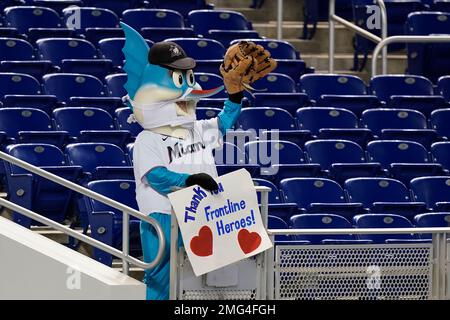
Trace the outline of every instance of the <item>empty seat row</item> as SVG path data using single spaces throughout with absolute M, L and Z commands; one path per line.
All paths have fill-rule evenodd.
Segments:
M 375 228 L 379 229 L 388 228 L 411 228 L 450 227 L 450 213 L 440 213 L 427 213 L 416 215 L 412 222 L 402 216 L 382 213 L 357 215 L 350 221 L 340 215 L 315 213 L 316 214 L 301 214 L 292 216 L 289 221 L 289 224 L 278 217 L 269 215 L 268 224 L 268 229 L 330 229 Z M 367 243 L 389 243 L 427 241 L 431 241 L 433 234 L 412 234 L 404 233 L 402 234 L 342 234 L 338 235 L 316 234 L 312 235 L 308 234 L 291 236 L 276 236 L 275 243 L 281 243 L 285 244 L 294 243 L 301 241 L 305 244 L 344 244 Z

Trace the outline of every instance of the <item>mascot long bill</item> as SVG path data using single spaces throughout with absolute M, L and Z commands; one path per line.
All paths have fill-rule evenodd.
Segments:
M 167 194 L 181 188 L 197 185 L 211 192 L 219 187 L 213 178 L 217 176 L 212 150 L 222 145 L 222 138 L 228 130 L 232 128 L 240 114 L 244 90 L 251 90 L 251 84 L 276 68 L 276 62 L 264 48 L 251 42 L 242 41 L 228 49 L 220 69 L 228 96 L 223 108 L 217 117 L 207 120 L 196 120 L 196 104 L 199 99 L 211 96 L 221 91 L 223 87 L 202 90 L 196 82 L 193 70 L 196 65 L 195 60 L 187 56 L 184 50 L 174 42 L 156 42 L 151 49 L 139 33 L 129 26 L 121 23 L 126 39 L 123 51 L 126 58 L 124 68 L 128 76 L 125 88 L 128 94 L 125 98 L 133 113 L 131 121 L 137 121 L 144 129 L 136 139 L 133 153 L 137 203 L 140 211 L 153 217 L 160 223 L 165 235 L 167 246 L 160 264 L 154 268 L 146 271 L 144 281 L 147 286 L 147 299 L 169 299 L 169 286 L 171 207 Z M 148 262 L 153 260 L 158 250 L 158 239 L 153 228 L 147 223 L 141 222 L 141 238 L 144 260 Z

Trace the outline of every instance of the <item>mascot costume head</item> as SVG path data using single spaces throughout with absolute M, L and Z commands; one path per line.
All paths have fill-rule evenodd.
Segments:
M 124 98 L 133 112 L 135 119 L 144 129 L 171 136 L 183 138 L 188 130 L 196 120 L 195 106 L 199 99 L 211 96 L 223 90 L 223 86 L 205 91 L 196 83 L 193 69 L 196 65 L 195 60 L 187 56 L 184 50 L 174 42 L 163 42 L 155 43 L 150 49 L 144 38 L 135 30 L 126 24 L 120 23 L 125 33 L 125 44 L 123 51 L 125 58 L 124 69 L 128 76 L 127 81 L 124 86 L 128 94 Z

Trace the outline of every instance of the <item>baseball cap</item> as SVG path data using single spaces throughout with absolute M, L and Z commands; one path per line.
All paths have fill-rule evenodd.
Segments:
M 175 69 L 186 70 L 193 69 L 196 65 L 195 60 L 187 56 L 184 50 L 179 45 L 174 42 L 156 42 L 151 48 L 149 52 L 148 59 L 151 64 L 158 65 L 171 69 Z

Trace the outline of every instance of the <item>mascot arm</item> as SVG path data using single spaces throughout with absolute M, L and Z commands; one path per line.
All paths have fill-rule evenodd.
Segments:
M 153 169 L 145 175 L 150 186 L 155 190 L 161 194 L 166 195 L 174 191 L 178 188 L 182 188 L 186 186 L 186 179 L 190 176 L 187 174 L 177 173 L 169 170 L 165 167 L 158 167 Z
M 229 95 L 229 99 L 225 101 L 223 110 L 219 113 L 218 117 L 219 127 L 222 135 L 224 136 L 228 130 L 232 128 L 236 122 L 240 114 L 241 110 L 241 101 L 243 97 L 243 92 L 239 92 L 237 93 Z
M 180 188 L 198 185 L 203 188 L 210 191 L 217 190 L 218 186 L 215 180 L 209 175 L 205 173 L 191 174 L 177 173 L 169 170 L 165 167 L 158 167 L 153 169 L 146 174 L 146 178 L 150 186 L 155 190 L 161 194 L 166 195 Z

